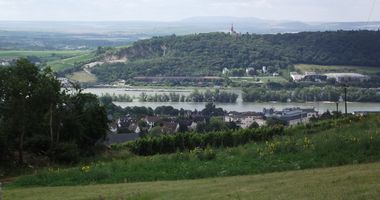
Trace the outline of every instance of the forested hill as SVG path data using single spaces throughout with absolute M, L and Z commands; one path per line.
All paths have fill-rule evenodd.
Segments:
M 128 48 L 122 49 L 113 54 L 119 57 L 127 57 L 129 61 L 125 64 L 115 64 L 98 67 L 93 70 L 100 80 L 106 82 L 121 78 L 126 79 L 137 76 L 144 75 L 149 76 L 220 75 L 223 68 L 239 68 L 269 66 L 269 69 L 284 68 L 296 63 L 339 65 L 380 66 L 380 31 L 338 31 L 336 32 L 306 32 L 291 34 L 281 34 L 271 35 L 243 34 L 239 36 L 234 36 L 224 33 L 216 33 L 198 34 L 183 36 L 177 36 L 155 37 L 151 39 L 138 41 Z

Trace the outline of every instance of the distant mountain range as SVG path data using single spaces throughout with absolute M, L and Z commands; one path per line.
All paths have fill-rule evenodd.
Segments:
M 314 31 L 339 30 L 378 30 L 380 27 L 380 21 L 372 22 L 312 22 L 290 21 L 284 21 L 268 20 L 256 18 L 249 18 L 227 17 L 219 16 L 217 17 L 194 17 L 178 21 L 168 22 L 139 21 L 85 22 L 52 22 L 30 21 L 0 21 L 0 30 L 9 31 L 47 32 L 76 33 L 84 33 L 113 34 L 117 33 L 122 34 L 144 34 L 153 36 L 158 35 L 167 35 L 174 34 L 181 35 L 193 33 L 218 32 L 227 32 L 233 23 L 236 30 L 243 33 L 247 32 L 254 33 L 280 33 L 291 32 Z

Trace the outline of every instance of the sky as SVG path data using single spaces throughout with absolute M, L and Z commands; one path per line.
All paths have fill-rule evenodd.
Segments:
M 0 0 L 0 20 L 6 21 L 10 20 L 35 21 L 141 21 L 178 21 L 185 18 L 203 16 L 222 16 L 245 17 L 255 17 L 264 19 L 281 20 L 312 21 L 369 21 L 380 21 L 380 0 Z

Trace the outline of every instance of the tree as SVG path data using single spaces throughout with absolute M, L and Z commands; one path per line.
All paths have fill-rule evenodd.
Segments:
M 207 103 L 205 107 L 202 111 L 202 114 L 206 116 L 207 117 L 220 116 L 224 115 L 224 112 L 222 108 L 216 108 L 215 104 L 211 103 Z
M 249 127 L 251 129 L 259 128 L 260 127 L 258 123 L 257 122 L 253 122 Z
M 63 123 L 64 127 L 62 131 L 62 136 L 65 141 L 72 141 L 76 143 L 81 149 L 87 150 L 96 144 L 95 143 L 104 138 L 108 129 L 108 121 L 106 111 L 104 107 L 100 105 L 98 100 L 96 96 L 92 94 L 84 94 L 79 92 L 67 97 L 65 109 L 65 116 L 62 123 Z
M 108 128 L 108 124 L 105 108 L 101 106 L 96 96 L 89 94 L 83 94 L 81 89 L 75 85 L 73 93 L 61 88 L 61 84 L 55 77 L 53 73 L 50 69 L 41 70 L 26 59 L 20 59 L 12 67 L 0 68 L 0 138 L 1 149 L 0 147 L 1 158 L 9 156 L 8 160 L 13 159 L 11 152 L 18 151 L 18 162 L 21 164 L 25 163 L 24 152 L 34 153 L 40 155 L 49 155 L 53 158 L 59 156 L 56 148 L 63 147 L 78 147 L 80 151 L 85 154 L 101 139 L 105 137 Z
M 15 66 L 4 69 L 3 74 L 1 87 L 2 95 L 2 102 L 1 100 L 3 111 L 3 125 L 6 132 L 11 133 L 16 137 L 15 147 L 18 151 L 18 157 L 19 163 L 24 164 L 24 146 L 25 138 L 30 130 L 33 130 L 32 126 L 35 124 L 36 117 L 40 112 L 41 107 L 34 107 L 33 104 L 38 96 L 35 91 L 37 90 L 39 73 L 38 68 L 25 59 L 22 59 L 17 61 Z
M 288 124 L 288 122 L 282 119 L 278 118 L 271 117 L 273 118 L 268 118 L 266 122 L 268 127 L 284 126 L 287 126 Z
M 228 129 L 227 125 L 222 121 L 223 120 L 217 117 L 212 117 L 210 120 L 209 124 L 207 124 L 207 131 L 219 131 L 223 130 Z

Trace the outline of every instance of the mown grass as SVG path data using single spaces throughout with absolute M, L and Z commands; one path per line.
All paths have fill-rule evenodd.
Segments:
M 21 177 L 7 187 L 44 186 L 61 186 L 116 183 L 151 181 L 195 179 L 211 177 L 220 177 L 274 172 L 344 165 L 346 164 L 371 162 L 380 160 L 380 116 L 370 116 L 348 123 L 338 123 L 321 131 L 314 132 L 302 127 L 289 129 L 288 135 L 275 138 L 265 142 L 247 144 L 239 147 L 214 149 L 208 148 L 204 150 L 198 149 L 188 152 L 180 152 L 172 154 L 143 157 L 134 155 L 126 151 L 116 152 L 120 155 L 110 160 L 99 159 L 99 161 L 85 164 L 80 166 L 66 169 L 53 169 L 36 171 L 34 175 Z
M 310 72 L 327 73 L 335 73 L 333 72 L 342 73 L 346 73 L 350 72 L 353 73 L 372 74 L 380 73 L 380 68 L 378 67 L 355 66 L 344 66 L 328 65 L 330 66 L 322 65 L 302 64 L 297 64 L 299 65 L 295 65 L 295 69 L 301 71 L 302 73 L 306 72 Z
M 85 186 L 25 188 L 9 189 L 4 189 L 4 199 L 21 200 L 37 200 L 41 199 L 58 200 L 63 199 L 67 200 L 114 199 L 122 200 L 145 199 L 215 199 L 219 200 L 230 199 L 253 199 L 257 200 L 270 199 L 287 199 L 291 200 L 302 199 L 320 200 L 331 199 L 353 200 L 360 199 L 377 199 L 380 195 L 380 163 L 372 163 L 374 164 L 351 165 L 342 167 L 308 170 L 303 170 L 251 176 L 241 176 L 195 180 L 154 182 L 146 183 L 135 183 Z
M 8 50 L 4 51 L 0 51 L 0 58 L 15 57 L 38 56 L 36 57 L 50 57 L 54 55 L 67 56 L 74 56 L 80 54 L 82 54 L 87 51 L 74 50 L 64 51 L 65 50 L 55 51 L 17 51 Z
M 96 76 L 92 74 L 90 74 L 84 71 L 77 71 L 79 72 L 75 72 L 72 74 L 68 75 L 68 77 L 69 79 L 77 81 L 83 83 L 95 83 L 97 80 Z
M 78 54 L 75 56 L 68 58 L 55 60 L 48 62 L 47 61 L 47 66 L 49 66 L 55 71 L 61 71 L 70 68 L 77 67 L 75 66 L 79 63 L 82 64 L 90 61 L 95 58 L 95 57 L 94 53 L 90 52 L 83 52 L 85 53 Z
M 66 69 L 75 67 L 79 64 L 82 64 L 90 61 L 96 57 L 93 52 L 77 50 L 70 50 L 66 51 L 62 50 L 60 51 L 0 51 L 0 58 L 18 58 L 30 56 L 35 56 L 40 58 L 44 62 L 46 62 L 46 66 L 51 67 L 53 71 L 61 71 Z

